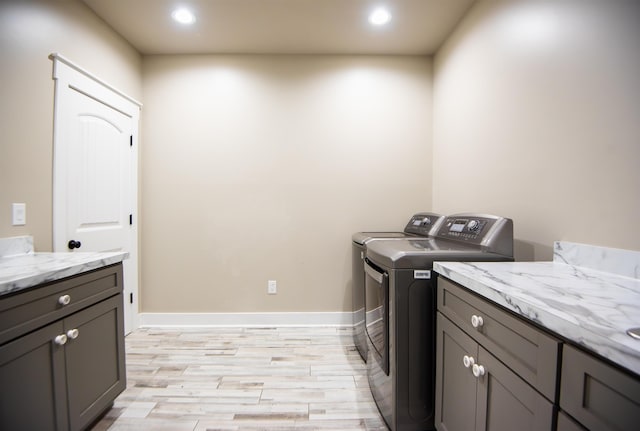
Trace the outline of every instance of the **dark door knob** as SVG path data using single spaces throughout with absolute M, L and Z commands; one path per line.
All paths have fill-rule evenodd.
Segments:
M 80 241 L 70 240 L 68 243 L 68 248 L 73 250 L 73 249 L 82 247 L 81 246 L 81 242 Z

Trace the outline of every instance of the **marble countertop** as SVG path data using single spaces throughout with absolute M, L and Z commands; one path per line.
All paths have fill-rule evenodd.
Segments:
M 32 287 L 39 284 L 57 280 L 120 262 L 129 257 L 127 252 L 110 252 L 106 253 L 96 252 L 70 252 L 68 253 L 34 253 L 22 254 L 0 257 L 0 296 Z
M 564 243 L 556 243 L 556 250 L 561 249 L 552 262 L 491 262 L 484 263 L 436 262 L 433 270 L 453 281 L 581 346 L 596 353 L 633 372 L 640 375 L 640 341 L 626 334 L 627 329 L 640 326 L 640 280 L 637 276 L 640 252 L 632 252 L 632 259 L 628 260 L 632 268 L 614 272 L 577 265 L 588 260 L 580 259 L 576 262 L 561 251 L 563 247 L 573 253 L 575 249 Z

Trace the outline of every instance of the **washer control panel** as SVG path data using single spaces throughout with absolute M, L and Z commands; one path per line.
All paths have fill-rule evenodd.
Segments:
M 465 213 L 460 213 L 444 217 L 442 223 L 438 229 L 435 238 L 442 239 L 464 243 L 474 247 L 478 246 L 481 250 L 500 254 L 513 260 L 513 221 L 508 218 L 487 214 Z

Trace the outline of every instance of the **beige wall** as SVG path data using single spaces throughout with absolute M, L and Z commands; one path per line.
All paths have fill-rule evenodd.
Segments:
M 411 213 L 431 208 L 431 60 L 424 58 L 398 57 L 281 56 L 150 56 L 143 59 L 143 94 L 145 106 L 142 112 L 144 143 L 142 159 L 142 266 L 143 312 L 350 311 L 351 234 L 359 230 L 401 229 Z M 278 280 L 278 295 L 266 294 L 268 279 Z
M 553 240 L 564 240 L 638 250 L 640 246 L 640 231 L 637 227 L 640 208 L 640 2 L 565 0 L 493 1 L 478 2 L 437 55 L 434 64 L 434 148 L 433 209 L 445 213 L 466 210 L 482 210 L 514 218 L 518 259 L 550 259 Z
M 50 251 L 52 246 L 52 143 L 54 84 L 52 77 L 52 61 L 47 58 L 51 52 L 58 52 L 134 98 L 141 97 L 140 56 L 133 48 L 100 20 L 79 0 L 1 0 L 0 5 L 0 128 L 3 136 L 0 145 L 0 237 L 33 234 L 36 251 Z M 27 225 L 22 227 L 11 226 L 11 202 L 25 202 L 27 206 Z
M 360 230 L 398 230 L 412 212 L 432 209 L 440 212 L 483 211 L 509 216 L 515 220 L 518 259 L 549 259 L 553 240 L 568 240 L 637 250 L 640 246 L 640 230 L 634 228 L 640 211 L 640 49 L 639 2 L 566 0 L 478 1 L 435 58 L 433 77 L 433 104 L 431 61 L 425 58 L 395 57 L 297 56 L 141 56 L 77 0 L 0 1 L 0 131 L 0 237 L 33 234 L 39 251 L 51 249 L 51 204 L 53 93 L 50 52 L 59 52 L 142 102 L 141 207 L 142 312 L 346 311 L 350 310 L 350 234 Z M 27 227 L 11 227 L 11 202 L 27 202 Z M 266 280 L 277 279 L 279 295 L 266 296 Z M 593 228 L 606 219 L 604 230 Z

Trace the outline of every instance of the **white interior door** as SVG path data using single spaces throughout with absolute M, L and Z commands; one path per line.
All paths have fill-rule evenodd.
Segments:
M 67 191 L 67 238 L 81 243 L 80 251 L 110 251 L 129 250 L 129 216 L 132 212 L 130 195 L 132 147 L 130 146 L 131 126 L 131 118 L 112 108 L 76 91 L 71 91 L 71 124 L 68 142 Z
M 127 251 L 130 258 L 124 261 L 124 279 L 125 333 L 137 327 L 138 282 L 137 259 L 137 146 L 138 124 L 140 105 L 56 54 L 54 58 L 55 100 L 54 151 L 54 252 L 113 251 Z

